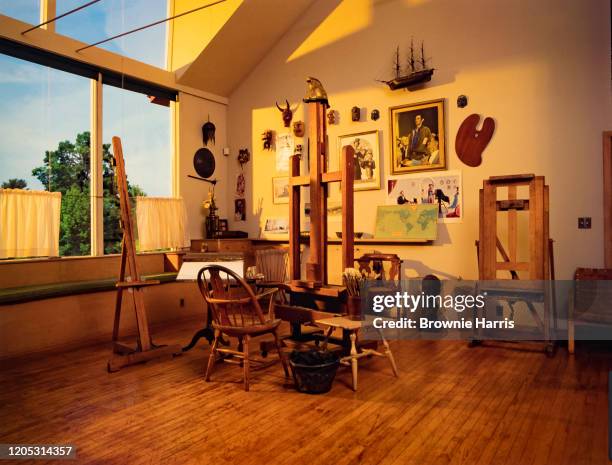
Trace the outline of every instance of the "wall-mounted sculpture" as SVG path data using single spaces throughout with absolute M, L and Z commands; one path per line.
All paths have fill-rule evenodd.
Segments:
M 404 88 L 408 88 L 430 81 L 434 71 L 434 68 L 429 67 L 424 49 L 424 43 L 421 41 L 420 58 L 416 58 L 415 54 L 413 41 L 411 41 L 410 50 L 407 67 L 403 67 L 400 62 L 400 55 L 399 46 L 397 47 L 395 57 L 394 75 L 393 79 L 380 81 L 388 85 L 391 91 Z M 408 73 L 401 74 L 403 69 L 407 69 Z
M 465 95 L 459 95 L 457 98 L 457 107 L 459 108 L 463 108 L 467 106 L 468 102 L 468 97 Z
M 332 109 L 329 109 L 327 113 L 327 116 L 328 124 L 331 125 L 337 124 L 338 120 L 336 111 Z
M 297 121 L 293 123 L 293 132 L 296 138 L 297 137 L 303 137 L 305 132 L 304 122 L 302 121 Z
M 207 146 L 209 141 L 214 145 L 215 143 L 215 134 L 216 128 L 214 124 L 208 118 L 208 121 L 202 126 L 202 130 L 203 142 L 204 146 Z
M 276 105 L 279 110 L 282 114 L 282 116 L 284 127 L 290 127 L 290 126 L 293 116 L 294 111 L 297 110 L 297 105 L 295 109 L 291 109 L 290 103 L 286 99 L 286 107 L 284 108 L 280 107 L 278 103 L 276 101 Z
M 305 103 L 314 102 L 319 102 L 324 104 L 325 108 L 329 108 L 328 98 L 327 94 L 320 81 L 316 78 L 312 77 L 308 77 L 307 81 L 307 93 L 303 100 Z
M 273 138 L 273 131 L 271 130 L 267 130 L 262 133 L 263 150 L 271 150 L 274 136 Z
M 203 178 L 207 178 L 211 177 L 215 170 L 215 165 L 216 165 L 214 156 L 210 150 L 206 148 L 199 148 L 196 152 L 194 156 L 193 163 L 194 168 L 196 172 L 199 176 Z
M 247 147 L 243 149 L 239 149 L 239 153 L 237 159 L 242 169 L 244 164 L 246 164 L 250 159 L 250 152 Z

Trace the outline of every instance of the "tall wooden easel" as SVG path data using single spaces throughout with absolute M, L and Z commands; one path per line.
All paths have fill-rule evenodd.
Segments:
M 290 277 L 294 286 L 298 288 L 317 289 L 328 284 L 327 257 L 327 195 L 330 183 L 341 182 L 342 209 L 342 260 L 343 268 L 354 267 L 354 149 L 350 146 L 342 147 L 341 170 L 334 172 L 325 171 L 327 128 L 325 111 L 328 106 L 326 98 L 319 100 L 307 99 L 309 119 L 309 175 L 300 176 L 300 159 L 296 156 L 292 157 L 291 163 L 289 200 L 290 212 L 289 242 L 290 248 Z M 310 234 L 309 239 L 310 251 L 306 269 L 306 280 L 301 280 L 300 245 L 300 189 L 307 186 L 310 188 Z
M 158 357 L 176 355 L 182 353 L 181 347 L 177 344 L 165 346 L 158 346 L 153 343 L 150 335 L 147 315 L 142 291 L 144 287 L 159 284 L 158 280 L 142 281 L 137 267 L 133 224 L 130 212 L 130 206 L 121 141 L 119 137 L 112 138 L 116 176 L 120 206 L 121 223 L 123 231 L 121 261 L 119 279 L 116 285 L 117 289 L 113 334 L 113 351 L 107 366 L 109 372 L 115 372 L 125 366 L 144 362 Z M 124 290 L 128 292 L 132 299 L 136 317 L 138 334 L 135 347 L 119 341 L 120 320 L 123 294 Z M 126 280 L 126 265 L 128 276 Z
M 518 284 L 507 287 L 505 293 L 497 287 L 484 289 L 488 285 L 481 283 L 480 291 L 486 290 L 490 294 L 507 301 L 512 308 L 513 303 L 520 301 L 525 302 L 534 321 L 543 334 L 547 354 L 555 353 L 551 335 L 551 319 L 556 330 L 555 297 L 549 286 L 548 280 L 554 280 L 553 242 L 549 237 L 549 189 L 543 176 L 536 176 L 532 174 L 521 175 L 495 176 L 483 181 L 483 187 L 480 191 L 480 206 L 479 239 L 476 243 L 478 257 L 479 279 L 483 281 L 497 281 L 499 271 L 509 272 L 512 280 L 519 280 L 519 272 L 523 272 L 530 285 L 526 287 Z M 518 261 L 519 232 L 517 212 L 528 211 L 528 243 L 527 261 Z M 507 225 L 508 250 L 505 249 L 498 235 L 498 222 L 497 215 L 501 212 L 508 212 Z M 543 302 L 544 310 L 542 319 L 531 302 L 539 299 Z M 527 199 L 518 198 L 517 189 L 521 186 L 527 186 L 529 194 Z M 507 199 L 498 200 L 498 189 L 507 189 Z M 498 253 L 502 260 L 498 262 Z

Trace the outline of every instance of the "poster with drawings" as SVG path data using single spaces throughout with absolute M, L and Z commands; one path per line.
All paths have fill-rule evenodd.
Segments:
M 460 170 L 447 170 L 449 171 L 432 172 L 410 175 L 394 178 L 388 178 L 386 205 L 419 204 L 439 204 L 438 223 L 461 223 L 463 218 L 462 175 Z
M 289 163 L 290 157 L 294 154 L 294 150 L 295 142 L 293 137 L 291 133 L 284 133 L 282 134 L 277 134 L 275 143 L 276 151 L 276 171 L 279 173 L 284 173 L 289 171 Z

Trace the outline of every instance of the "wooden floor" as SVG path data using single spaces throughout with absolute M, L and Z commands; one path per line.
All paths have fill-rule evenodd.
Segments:
M 285 384 L 280 364 L 252 374 L 251 392 L 243 392 L 240 368 L 225 364 L 218 365 L 210 383 L 203 382 L 203 370 L 209 347 L 204 343 L 178 358 L 128 368 L 113 374 L 106 373 L 107 346 L 96 346 L 65 354 L 17 363 L 2 362 L 0 393 L 0 443 L 73 443 L 78 449 L 78 463 L 123 464 L 263 464 L 286 465 L 397 464 L 606 464 L 607 460 L 607 370 L 612 369 L 612 354 L 596 348 L 578 348 L 578 355 L 571 359 L 563 349 L 551 360 L 541 353 L 493 347 L 467 348 L 465 343 L 455 342 L 404 341 L 391 343 L 400 369 L 400 379 L 393 378 L 385 360 L 377 358 L 361 363 L 359 393 L 350 391 L 350 370 L 342 367 L 331 392 L 321 396 L 301 395 Z M 198 326 L 192 322 L 156 331 L 157 342 L 186 342 Z

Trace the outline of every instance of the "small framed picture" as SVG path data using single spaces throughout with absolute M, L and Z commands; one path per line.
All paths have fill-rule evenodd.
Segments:
M 245 221 L 246 219 L 246 203 L 245 199 L 235 199 L 234 202 L 234 220 L 237 221 Z
M 228 220 L 226 219 L 219 219 L 219 225 L 218 230 L 221 231 L 228 231 Z
M 273 204 L 289 204 L 289 177 L 272 177 L 273 197 Z
M 340 164 L 342 153 L 342 148 L 349 145 L 353 147 L 355 152 L 354 159 L 354 191 L 369 190 L 376 190 L 381 188 L 381 177 L 380 148 L 379 143 L 378 130 L 340 136 L 338 140 L 338 149 Z
M 287 233 L 289 230 L 289 219 L 284 217 L 276 217 L 272 218 L 267 218 L 265 223 L 264 232 L 267 233 L 271 233 L 275 234 L 282 233 Z
M 390 108 L 391 140 L 391 173 L 395 175 L 431 170 L 440 170 L 446 168 L 444 99 L 437 100 Z

